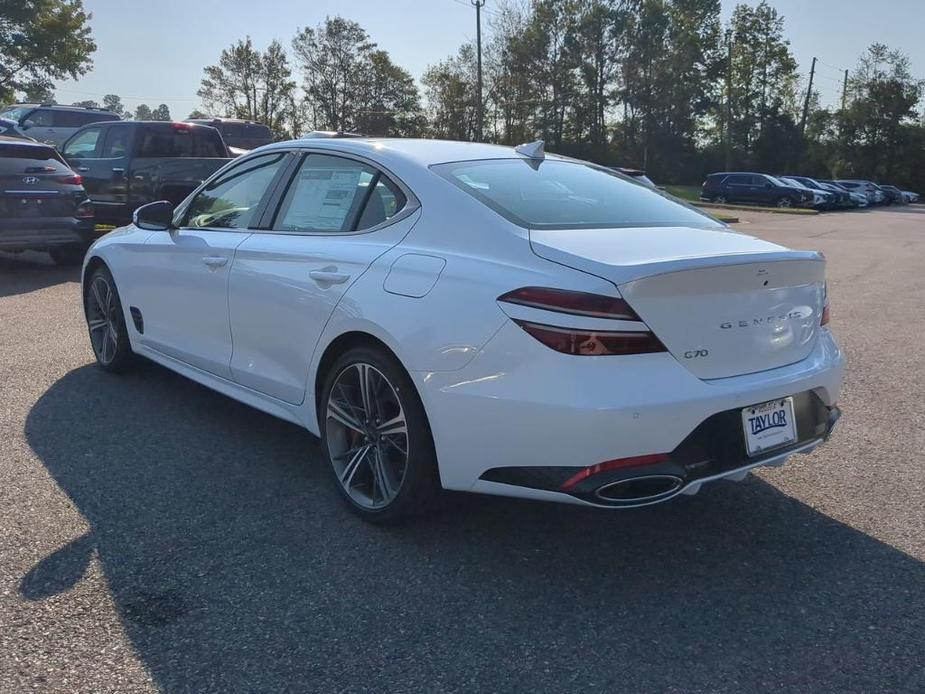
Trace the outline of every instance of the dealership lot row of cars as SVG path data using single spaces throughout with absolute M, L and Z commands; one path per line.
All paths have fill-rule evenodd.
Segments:
M 702 185 L 701 200 L 721 204 L 747 204 L 788 208 L 809 208 L 822 211 L 863 208 L 876 205 L 908 204 L 918 202 L 920 197 L 918 193 L 900 190 L 896 186 L 858 179 L 827 180 L 795 175 L 773 175 L 751 172 L 717 172 L 709 175 Z

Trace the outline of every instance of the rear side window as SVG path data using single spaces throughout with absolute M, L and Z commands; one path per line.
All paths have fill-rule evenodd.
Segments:
M 77 128 L 97 122 L 101 120 L 108 120 L 107 116 L 101 118 L 99 114 L 88 112 L 64 110 L 58 111 L 53 111 L 53 119 L 55 127 L 68 128 Z
M 3 143 L 0 147 L 0 174 L 15 174 L 48 173 L 59 171 L 65 172 L 70 170 L 53 148 L 43 146 L 8 144 Z
M 725 183 L 729 185 L 749 185 L 753 183 L 753 178 L 751 175 L 741 174 L 735 174 L 729 176 L 725 179 Z
M 227 156 L 220 134 L 214 129 L 194 126 L 184 127 L 173 125 L 154 125 L 142 127 L 141 138 L 138 156 L 144 158 L 223 158 Z
M 106 135 L 101 152 L 101 158 L 122 158 L 128 156 L 131 142 L 131 126 L 110 126 Z
M 499 159 L 457 162 L 432 166 L 432 170 L 515 224 L 528 228 L 549 229 L 610 228 L 648 226 L 681 226 L 722 227 L 708 216 L 665 196 L 661 192 L 629 181 L 604 169 L 582 163 L 547 159 L 539 162 L 525 159 Z
M 310 153 L 303 161 L 290 184 L 274 224 L 274 230 L 294 232 L 352 232 L 371 228 L 394 216 L 404 207 L 406 200 L 400 190 L 383 174 L 374 168 L 357 161 L 340 157 Z

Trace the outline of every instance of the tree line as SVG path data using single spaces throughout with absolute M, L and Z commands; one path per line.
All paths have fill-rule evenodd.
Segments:
M 924 83 L 912 75 L 908 57 L 879 43 L 868 47 L 846 81 L 843 100 L 835 106 L 823 106 L 817 86 L 810 90 L 786 39 L 785 20 L 767 0 L 736 6 L 729 21 L 722 20 L 720 0 L 492 0 L 483 54 L 484 80 L 482 105 L 479 109 L 475 47 L 469 42 L 426 69 L 419 81 L 393 60 L 358 22 L 331 16 L 316 26 L 299 28 L 287 46 L 276 40 L 262 50 L 246 37 L 221 52 L 215 65 L 205 66 L 198 94 L 203 106 L 190 116 L 219 115 L 266 122 L 279 138 L 297 136 L 311 129 L 356 131 L 374 135 L 435 137 L 514 144 L 541 138 L 550 150 L 600 162 L 645 168 L 657 181 L 697 184 L 708 171 L 735 169 L 801 173 L 823 177 L 867 177 L 925 190 L 925 122 L 920 112 Z M 0 44 L 0 96 L 50 94 L 54 79 L 76 78 L 90 69 L 93 44 L 81 0 L 0 0 Z M 134 118 L 171 118 L 167 106 L 141 106 L 129 115 L 117 95 L 106 95 L 101 105 Z M 31 23 L 25 5 L 45 18 Z M 36 49 L 38 40 L 60 53 Z

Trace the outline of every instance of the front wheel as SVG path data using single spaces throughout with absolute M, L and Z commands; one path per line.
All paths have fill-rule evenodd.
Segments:
M 777 200 L 776 205 L 779 208 L 791 208 L 793 205 L 791 199 L 787 197 L 784 197 Z
M 107 371 L 118 372 L 125 370 L 131 364 L 133 355 L 130 344 L 120 300 L 116 286 L 111 274 L 106 267 L 99 267 L 91 276 L 86 288 L 85 305 L 85 312 L 91 344 L 98 364 Z
M 349 351 L 333 365 L 326 380 L 319 407 L 322 448 L 339 493 L 355 513 L 365 520 L 378 523 L 392 523 L 429 510 L 439 491 L 436 456 L 432 437 L 423 406 L 409 377 L 399 363 L 384 351 L 368 348 L 358 348 Z

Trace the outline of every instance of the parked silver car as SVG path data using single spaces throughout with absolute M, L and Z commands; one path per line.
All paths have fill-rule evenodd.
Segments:
M 78 129 L 88 124 L 105 121 L 121 120 L 120 116 L 108 110 L 46 104 L 16 104 L 0 108 L 0 118 L 14 122 L 15 133 L 58 148 Z

